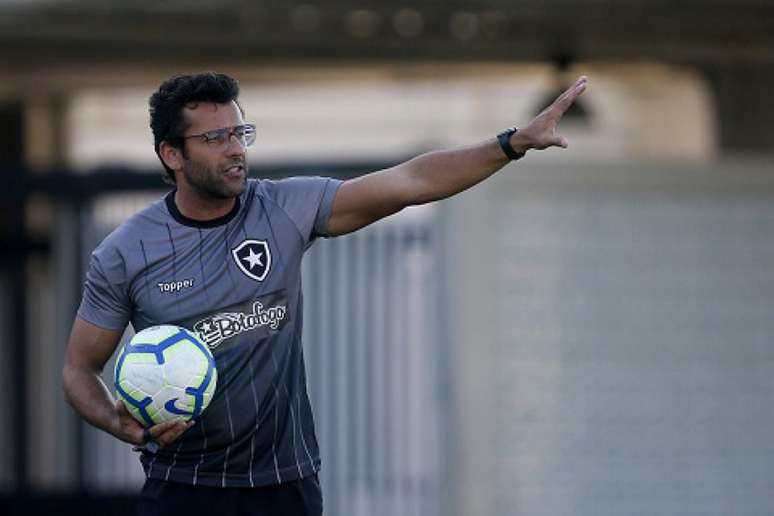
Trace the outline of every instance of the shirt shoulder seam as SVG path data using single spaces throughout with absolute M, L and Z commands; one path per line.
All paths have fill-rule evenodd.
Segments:
M 260 192 L 256 192 L 260 200 L 264 200 L 271 203 L 275 207 L 281 211 L 291 222 L 296 230 L 297 234 L 301 240 L 302 244 L 304 241 L 304 236 L 301 230 L 296 222 L 293 218 L 280 204 L 270 197 Z M 270 217 L 268 210 L 265 216 Z

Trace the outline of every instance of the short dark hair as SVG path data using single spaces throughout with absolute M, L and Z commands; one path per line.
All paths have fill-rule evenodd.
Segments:
M 175 180 L 174 173 L 164 162 L 159 152 L 161 143 L 165 141 L 182 151 L 185 158 L 184 141 L 181 137 L 187 128 L 186 122 L 183 114 L 183 108 L 193 103 L 206 102 L 225 104 L 233 101 L 238 104 L 239 87 L 237 81 L 228 75 L 212 72 L 207 72 L 196 74 L 174 76 L 162 83 L 157 91 L 149 98 L 150 124 L 154 139 L 154 148 L 166 171 L 165 180 L 174 184 Z

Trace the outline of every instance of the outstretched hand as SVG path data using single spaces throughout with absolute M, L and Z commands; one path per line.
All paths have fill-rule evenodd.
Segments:
M 121 399 L 115 402 L 115 409 L 118 419 L 118 428 L 115 433 L 117 437 L 131 444 L 138 446 L 146 446 L 151 440 L 159 447 L 163 447 L 177 440 L 185 431 L 193 425 L 193 421 L 185 421 L 178 419 L 166 421 L 150 427 L 146 430 L 129 412 Z
M 514 149 L 518 151 L 532 149 L 542 150 L 551 147 L 567 148 L 568 144 L 567 139 L 557 133 L 557 126 L 563 115 L 587 87 L 587 76 L 581 76 L 576 82 L 560 95 L 556 100 L 513 136 L 512 141 Z

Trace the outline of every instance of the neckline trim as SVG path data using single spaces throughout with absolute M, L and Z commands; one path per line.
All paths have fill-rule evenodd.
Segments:
M 198 228 L 212 228 L 227 224 L 236 216 L 239 211 L 241 204 L 240 196 L 235 197 L 235 202 L 233 207 L 230 212 L 220 217 L 214 219 L 204 220 L 193 219 L 186 216 L 181 213 L 175 203 L 174 198 L 176 190 L 175 188 L 165 196 L 165 202 L 169 212 L 174 219 L 179 223 L 186 226 Z

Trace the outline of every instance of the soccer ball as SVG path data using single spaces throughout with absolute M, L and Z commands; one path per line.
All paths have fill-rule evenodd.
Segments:
M 196 333 L 177 326 L 161 325 L 147 328 L 137 333 L 119 352 L 114 369 L 114 380 L 117 397 L 123 401 L 128 410 L 143 426 L 148 427 L 175 418 L 187 420 L 197 418 L 211 401 L 217 383 L 217 373 L 213 356 L 207 346 L 201 341 Z

